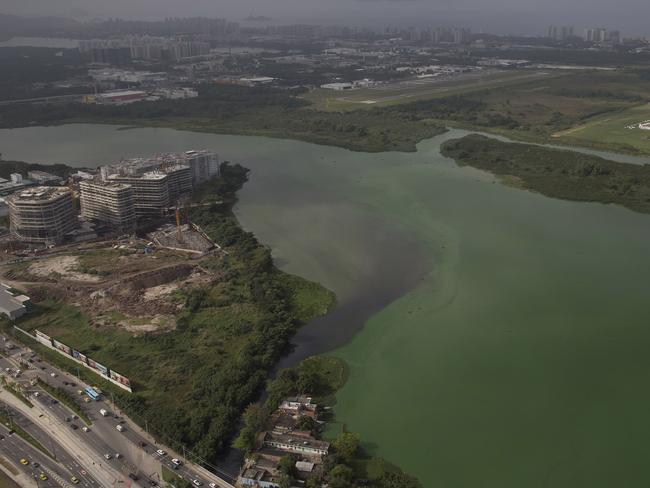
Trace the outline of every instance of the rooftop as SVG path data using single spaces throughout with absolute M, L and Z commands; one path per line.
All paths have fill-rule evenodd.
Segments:
M 12 292 L 10 286 L 4 283 L 0 283 L 0 310 L 11 312 L 15 312 L 24 309 L 25 307 L 24 303 L 29 301 L 29 297 L 22 295 L 18 295 Z
M 280 434 L 269 432 L 264 436 L 264 442 L 276 442 L 280 443 L 317 449 L 328 451 L 329 447 L 329 443 L 315 439 L 291 434 Z
M 131 185 L 115 181 L 103 181 L 99 179 L 95 178 L 96 179 L 85 180 L 80 183 L 83 185 L 91 185 L 109 187 L 118 190 L 131 188 Z
M 34 202 L 45 202 L 49 200 L 55 200 L 63 196 L 72 194 L 68 188 L 48 187 L 39 186 L 16 192 L 8 197 L 9 200 L 25 202 L 33 201 Z
M 112 174 L 107 177 L 111 180 L 134 179 L 157 180 L 161 180 L 167 177 L 167 174 L 159 172 L 153 171 L 149 171 L 151 172 L 147 172 L 140 174 L 130 174 L 126 175 L 116 174 Z

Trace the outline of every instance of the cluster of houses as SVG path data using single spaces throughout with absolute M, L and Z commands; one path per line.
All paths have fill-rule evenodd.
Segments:
M 299 396 L 285 399 L 271 417 L 269 421 L 269 429 L 259 434 L 254 452 L 247 458 L 238 480 L 238 486 L 260 488 L 279 488 L 282 474 L 279 470 L 279 463 L 282 458 L 291 454 L 295 459 L 295 481 L 297 486 L 303 485 L 306 480 L 321 473 L 323 457 L 327 455 L 329 450 L 329 443 L 316 439 L 310 431 L 300 429 L 300 425 L 304 425 L 303 418 L 307 417 L 318 422 L 318 409 L 310 397 Z

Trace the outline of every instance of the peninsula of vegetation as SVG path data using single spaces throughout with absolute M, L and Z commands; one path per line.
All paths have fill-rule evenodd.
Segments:
M 191 207 L 189 218 L 221 246 L 222 251 L 198 260 L 178 252 L 161 250 L 146 254 L 139 244 L 92 246 L 3 266 L 4 275 L 27 290 L 35 303 L 33 309 L 16 324 L 26 331 L 39 330 L 122 371 L 130 377 L 134 393 L 126 393 L 86 371 L 78 372 L 75 363 L 36 343 L 28 344 L 50 361 L 113 393 L 117 405 L 166 444 L 179 449 L 183 446 L 198 458 L 214 459 L 229 447 L 243 409 L 260 395 L 270 371 L 282 355 L 288 353 L 291 338 L 299 327 L 332 308 L 335 302 L 335 295 L 319 285 L 279 271 L 273 264 L 270 250 L 260 244 L 252 234 L 241 229 L 232 211 L 237 191 L 247 179 L 248 170 L 239 165 L 224 163 L 221 167 L 221 176 L 206 183 L 195 192 L 192 201 L 206 205 Z M 175 279 L 150 290 L 143 301 L 134 301 L 138 280 L 145 276 L 149 279 L 171 273 Z M 12 324 L 5 318 L 1 324 L 6 333 L 12 333 Z
M 535 191 L 547 196 L 566 200 L 595 202 L 620 205 L 637 212 L 650 213 L 650 166 L 620 163 L 611 161 L 595 156 L 527 144 L 503 142 L 480 135 L 468 135 L 461 139 L 449 141 L 442 146 L 443 155 L 455 159 L 458 164 L 471 166 L 494 174 L 511 184 Z

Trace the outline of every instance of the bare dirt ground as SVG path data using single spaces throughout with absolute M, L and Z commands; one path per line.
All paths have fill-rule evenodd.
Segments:
M 26 292 L 36 302 L 48 299 L 57 299 L 77 307 L 88 316 L 95 327 L 118 327 L 137 335 L 168 332 L 176 327 L 175 316 L 184 305 L 183 292 L 193 288 L 206 286 L 220 279 L 219 274 L 201 268 L 202 259 L 191 259 L 181 253 L 159 250 L 145 255 L 136 242 L 131 247 L 117 249 L 113 246 L 92 249 L 87 252 L 61 254 L 26 262 L 0 265 L 1 279 Z M 94 270 L 93 274 L 82 271 Z
M 80 262 L 78 256 L 67 255 L 63 255 L 34 261 L 27 270 L 28 273 L 34 276 L 45 278 L 59 277 L 65 280 L 93 283 L 101 280 L 100 276 L 85 273 L 78 270 Z

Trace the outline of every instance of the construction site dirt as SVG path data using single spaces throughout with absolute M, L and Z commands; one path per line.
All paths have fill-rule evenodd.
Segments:
M 221 279 L 219 271 L 205 269 L 202 265 L 204 254 L 167 249 L 146 239 L 134 238 L 122 241 L 98 242 L 75 249 L 67 246 L 58 252 L 52 250 L 46 255 L 17 260 L 8 260 L 0 266 L 3 281 L 26 292 L 36 303 L 48 299 L 60 300 L 76 307 L 92 319 L 92 324 L 97 327 L 118 327 L 137 335 L 148 333 L 160 333 L 174 329 L 176 325 L 175 315 L 185 306 L 180 291 L 206 286 Z M 212 260 L 220 255 L 219 249 L 210 254 Z

